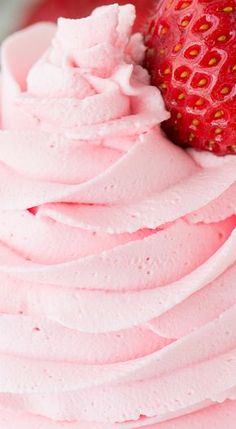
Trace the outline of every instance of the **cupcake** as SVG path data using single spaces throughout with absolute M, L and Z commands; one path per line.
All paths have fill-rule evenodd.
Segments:
M 160 124 L 170 118 L 159 90 L 150 84 L 150 76 L 142 66 L 146 50 L 141 33 L 131 33 L 136 14 L 133 5 L 120 6 L 116 4 L 96 9 L 89 18 L 78 20 L 60 18 L 57 25 L 42 23 L 11 36 L 2 46 L 1 121 L 0 142 L 0 238 L 1 242 L 0 285 L 0 427 L 4 429 L 178 429 L 234 429 L 236 416 L 236 251 L 236 156 L 219 157 L 212 154 L 179 148 L 169 141 L 161 130 Z

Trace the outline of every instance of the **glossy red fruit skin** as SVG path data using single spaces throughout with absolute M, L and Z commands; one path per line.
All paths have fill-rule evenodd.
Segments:
M 146 42 L 148 47 L 146 63 L 152 77 L 152 83 L 159 87 L 164 97 L 167 109 L 171 112 L 171 118 L 163 124 L 163 129 L 174 142 L 182 146 L 192 146 L 198 149 L 211 151 L 219 155 L 236 154 L 236 0 L 160 0 L 157 6 L 156 13 L 150 23 L 146 36 Z

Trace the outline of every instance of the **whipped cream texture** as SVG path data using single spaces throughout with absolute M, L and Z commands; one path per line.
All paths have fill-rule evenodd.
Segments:
M 184 151 L 170 143 L 161 132 L 159 124 L 169 117 L 158 89 L 151 86 L 148 74 L 141 66 L 145 52 L 142 35 L 131 33 L 136 14 L 132 5 L 121 6 L 115 5 L 98 9 L 88 18 L 79 20 L 59 19 L 58 24 L 38 24 L 10 37 L 2 46 L 0 158 L 0 423 L 1 429 L 169 429 L 235 429 L 236 407 L 236 158 L 231 156 L 219 159 L 209 154 Z

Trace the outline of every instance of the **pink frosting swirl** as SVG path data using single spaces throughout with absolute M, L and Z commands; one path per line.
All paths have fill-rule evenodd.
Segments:
M 167 141 L 160 131 L 159 124 L 168 117 L 159 90 L 149 85 L 149 76 L 141 66 L 145 50 L 141 35 L 131 33 L 135 15 L 134 7 L 114 5 L 98 9 L 88 18 L 81 20 L 59 19 L 57 28 L 50 24 L 39 24 L 9 38 L 2 47 L 2 79 L 0 153 L 0 427 L 6 429 L 133 429 L 143 427 L 155 429 L 234 429 L 236 416 L 236 251 L 236 157 L 218 159 L 211 155 L 186 152 Z

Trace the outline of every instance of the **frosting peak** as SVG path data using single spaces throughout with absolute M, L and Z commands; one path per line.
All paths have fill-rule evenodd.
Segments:
M 144 59 L 145 47 L 140 34 L 131 34 L 133 23 L 135 19 L 135 10 L 133 5 L 121 6 L 113 5 L 95 10 L 92 16 L 79 20 L 75 20 L 60 18 L 51 45 L 37 62 L 30 69 L 22 86 L 27 90 L 18 99 L 14 99 L 14 107 L 23 112 L 21 128 L 36 127 L 47 129 L 63 130 L 85 126 L 108 123 L 128 117 L 127 126 L 132 126 L 133 121 L 140 122 L 141 130 L 143 121 L 146 129 L 152 127 L 169 116 L 165 111 L 162 99 L 157 89 L 147 85 L 149 78 L 147 73 L 138 65 Z M 10 68 L 6 74 L 7 65 L 11 64 L 11 56 L 15 54 L 11 38 L 3 48 L 3 87 L 9 84 L 9 73 L 14 78 Z M 14 124 L 13 116 L 5 112 L 3 119 L 3 128 L 18 128 L 20 124 Z M 17 89 L 17 83 L 12 81 L 11 90 Z M 20 36 L 12 36 L 18 40 Z

